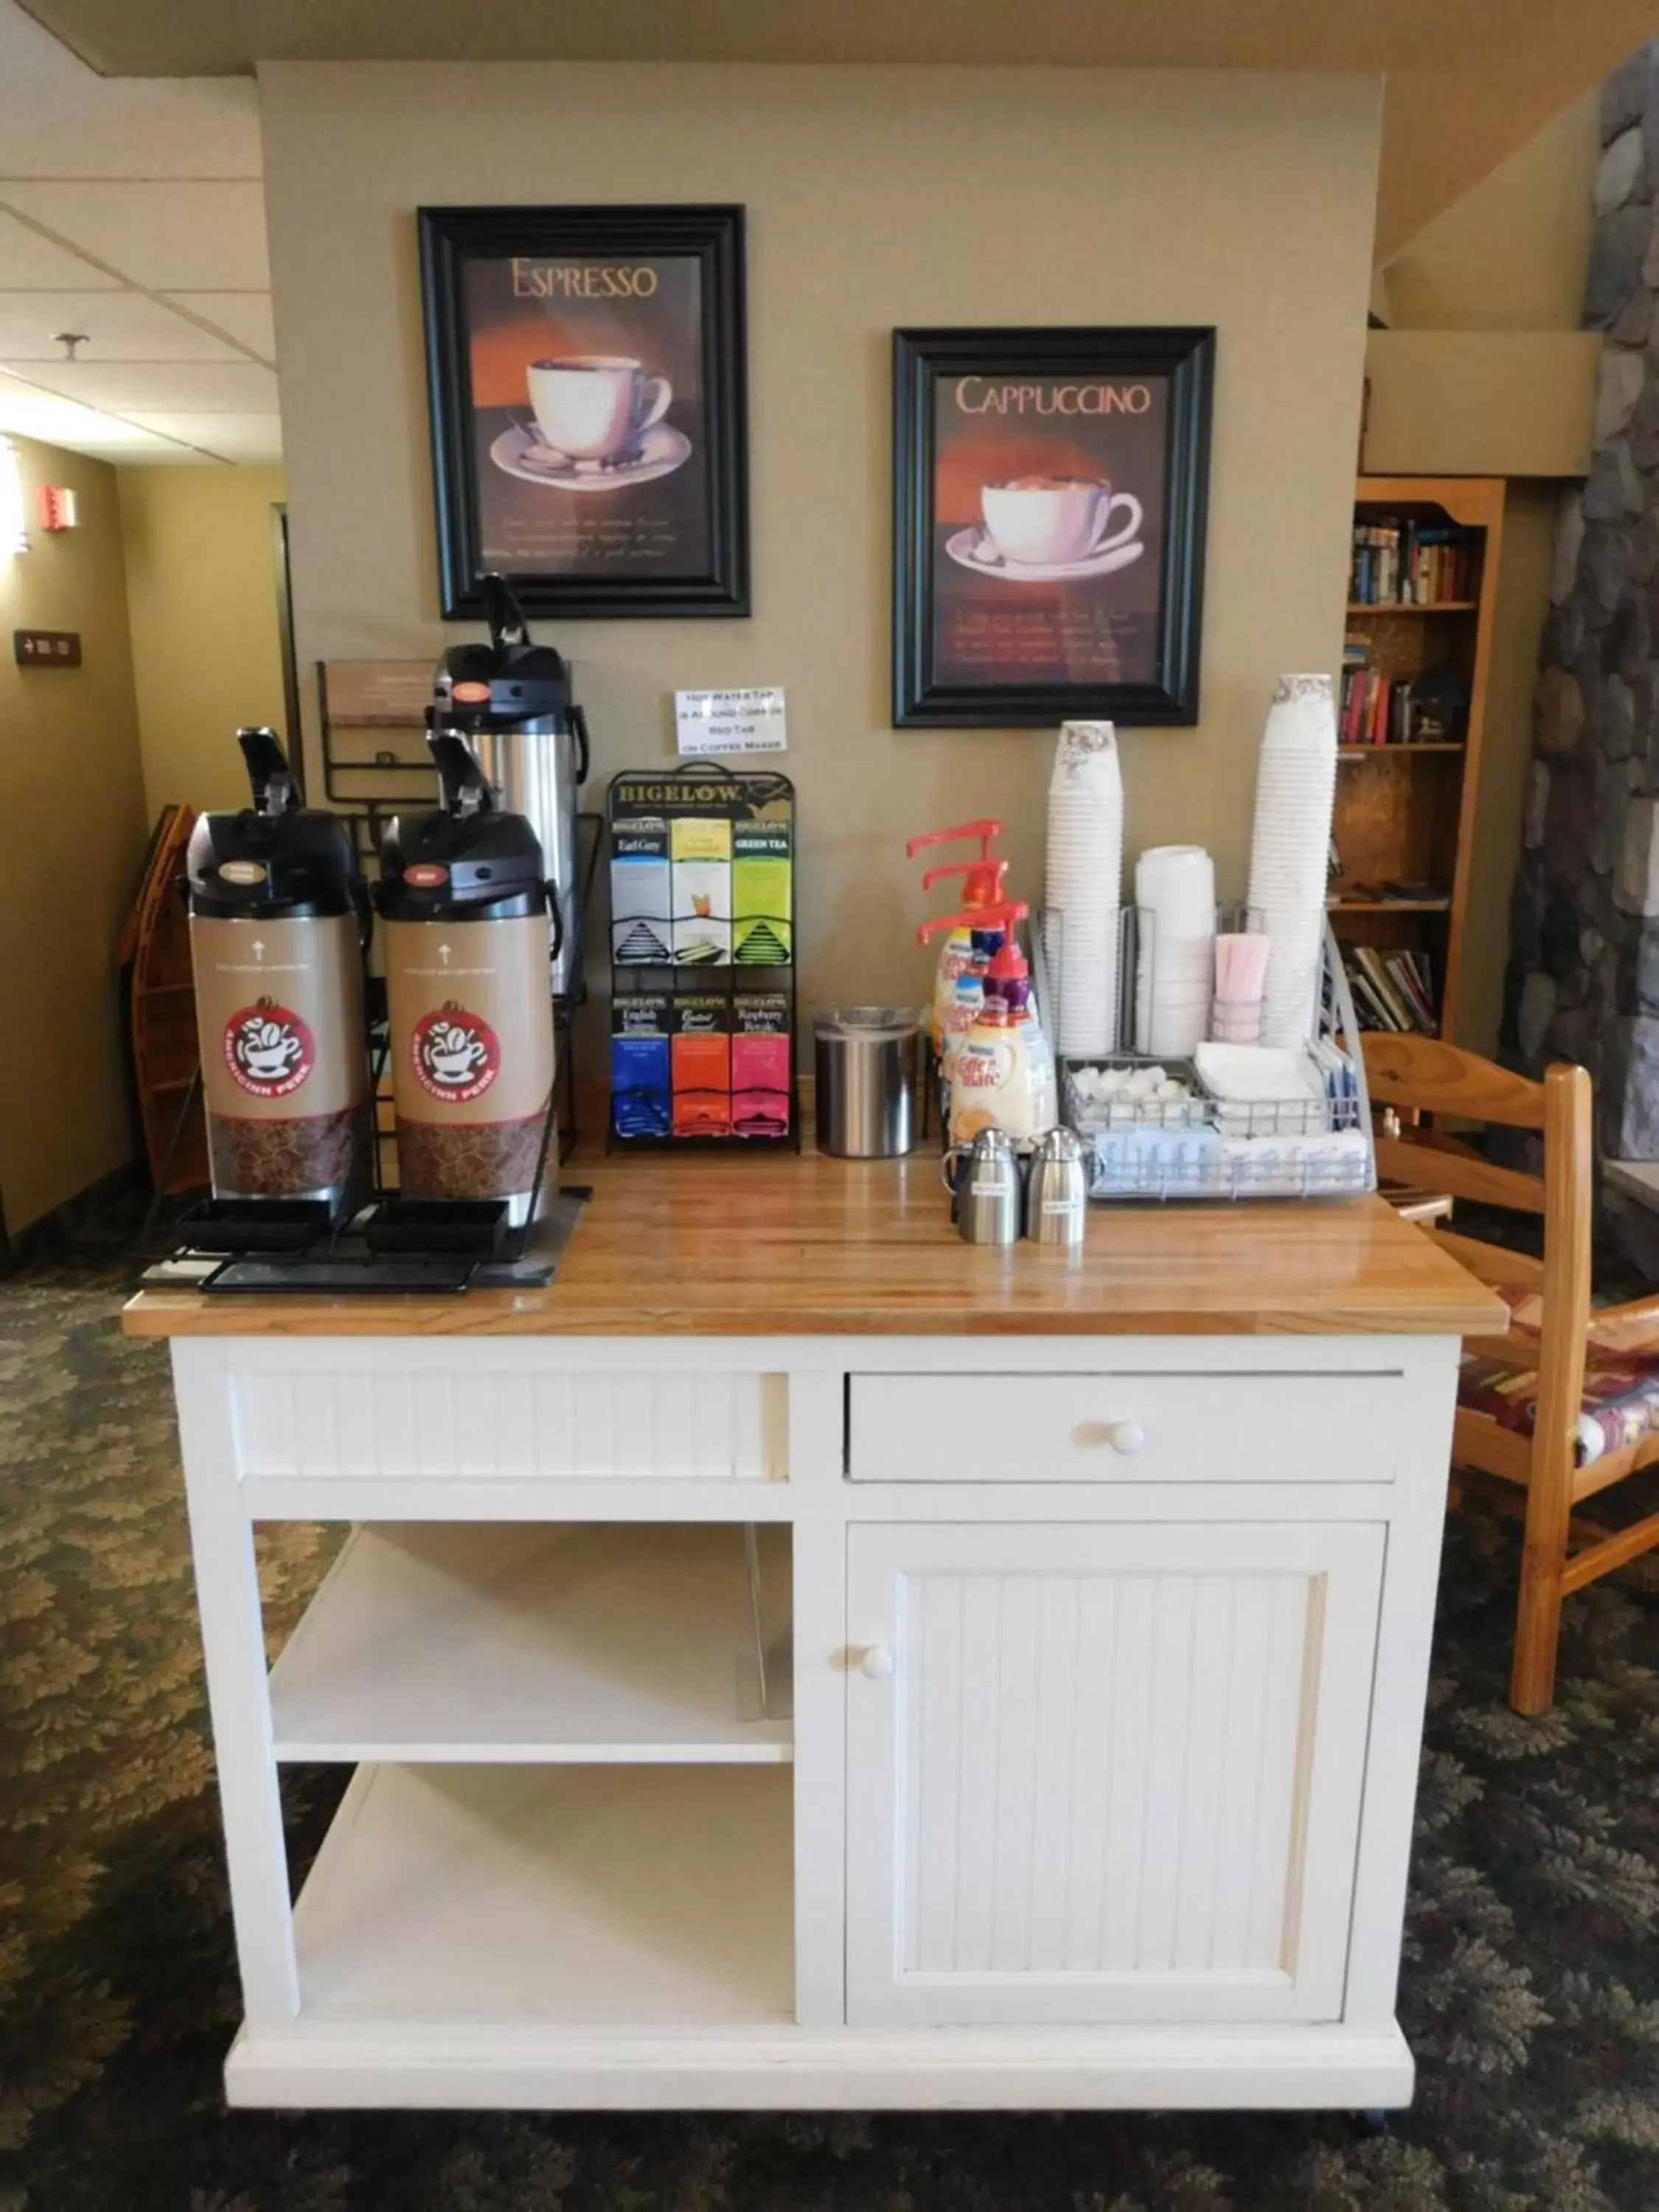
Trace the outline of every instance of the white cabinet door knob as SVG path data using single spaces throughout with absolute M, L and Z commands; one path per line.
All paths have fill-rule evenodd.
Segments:
M 1135 1455 L 1144 1451 L 1149 1440 L 1146 1431 L 1140 1424 L 1132 1421 L 1123 1421 L 1113 1425 L 1110 1430 L 1109 1440 L 1114 1449 L 1122 1455 Z
M 874 1681 L 890 1678 L 895 1670 L 892 1654 L 882 1645 L 873 1645 L 865 1649 L 860 1661 L 860 1670 L 864 1676 Z

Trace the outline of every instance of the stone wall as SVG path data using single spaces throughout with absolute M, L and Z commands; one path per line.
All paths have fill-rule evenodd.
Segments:
M 1505 1016 L 1505 1045 L 1530 1073 L 1562 1058 L 1588 1066 L 1596 1083 L 1601 1151 L 1619 1158 L 1659 1159 L 1659 325 L 1655 309 L 1659 286 L 1659 40 L 1635 55 L 1604 87 L 1593 245 L 1586 285 L 1584 325 L 1604 331 L 1591 473 L 1563 500 L 1537 694 L 1522 861 L 1516 885 Z

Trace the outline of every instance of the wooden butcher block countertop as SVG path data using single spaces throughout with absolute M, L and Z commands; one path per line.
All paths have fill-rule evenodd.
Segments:
M 595 1335 L 1328 1334 L 1490 1334 L 1507 1326 L 1503 1305 L 1431 1239 L 1375 1197 L 1308 1204 L 1091 1206 L 1085 1248 L 1075 1255 L 1023 1243 L 1007 1249 L 965 1246 L 950 1226 L 936 1157 L 919 1153 L 902 1162 L 844 1163 L 809 1152 L 801 1157 L 661 1156 L 572 1161 L 563 1180 L 594 1188 L 554 1282 L 544 1289 L 405 1297 L 210 1295 L 174 1289 L 143 1291 L 125 1308 L 125 1326 L 132 1335 Z

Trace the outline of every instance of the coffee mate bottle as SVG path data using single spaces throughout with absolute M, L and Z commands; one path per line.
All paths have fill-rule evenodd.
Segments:
M 203 814 L 191 831 L 186 864 L 194 992 L 213 1193 L 217 1200 L 278 1200 L 323 1201 L 337 1215 L 353 1206 L 366 1184 L 370 1158 L 369 1076 L 363 1006 L 363 951 L 368 917 L 368 898 L 348 826 L 337 814 L 302 806 L 283 747 L 273 729 L 251 726 L 236 732 L 252 786 L 249 808 Z
M 559 1151 L 550 1111 L 556 1066 L 550 961 L 559 951 L 556 926 L 550 945 L 550 899 L 539 842 L 526 817 L 501 811 L 466 741 L 453 731 L 434 727 L 428 738 L 439 771 L 443 805 L 434 811 L 395 818 L 383 840 L 378 903 L 382 918 L 400 1196 L 409 1200 L 505 1201 L 513 1225 L 528 1218 L 535 1194 L 548 1195 L 556 1182 Z
M 1031 1024 L 987 987 L 980 1012 L 957 1047 L 952 1058 L 948 1132 L 952 1148 L 969 1144 L 983 1128 L 999 1128 L 1020 1145 L 1043 1133 L 1046 1101 L 1041 1065 L 1032 1048 Z M 1029 910 L 1024 903 L 979 908 L 971 918 L 976 926 L 996 927 L 1011 939 L 1015 922 L 1025 917 Z M 954 915 L 923 925 L 917 934 L 924 943 L 933 933 L 958 925 L 965 917 Z

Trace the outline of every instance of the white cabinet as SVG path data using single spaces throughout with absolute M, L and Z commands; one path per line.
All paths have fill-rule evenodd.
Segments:
M 854 2025 L 1328 2021 L 1341 2015 L 1384 1550 L 1382 1524 L 1303 1522 L 853 1525 L 848 1531 L 848 2019 Z

